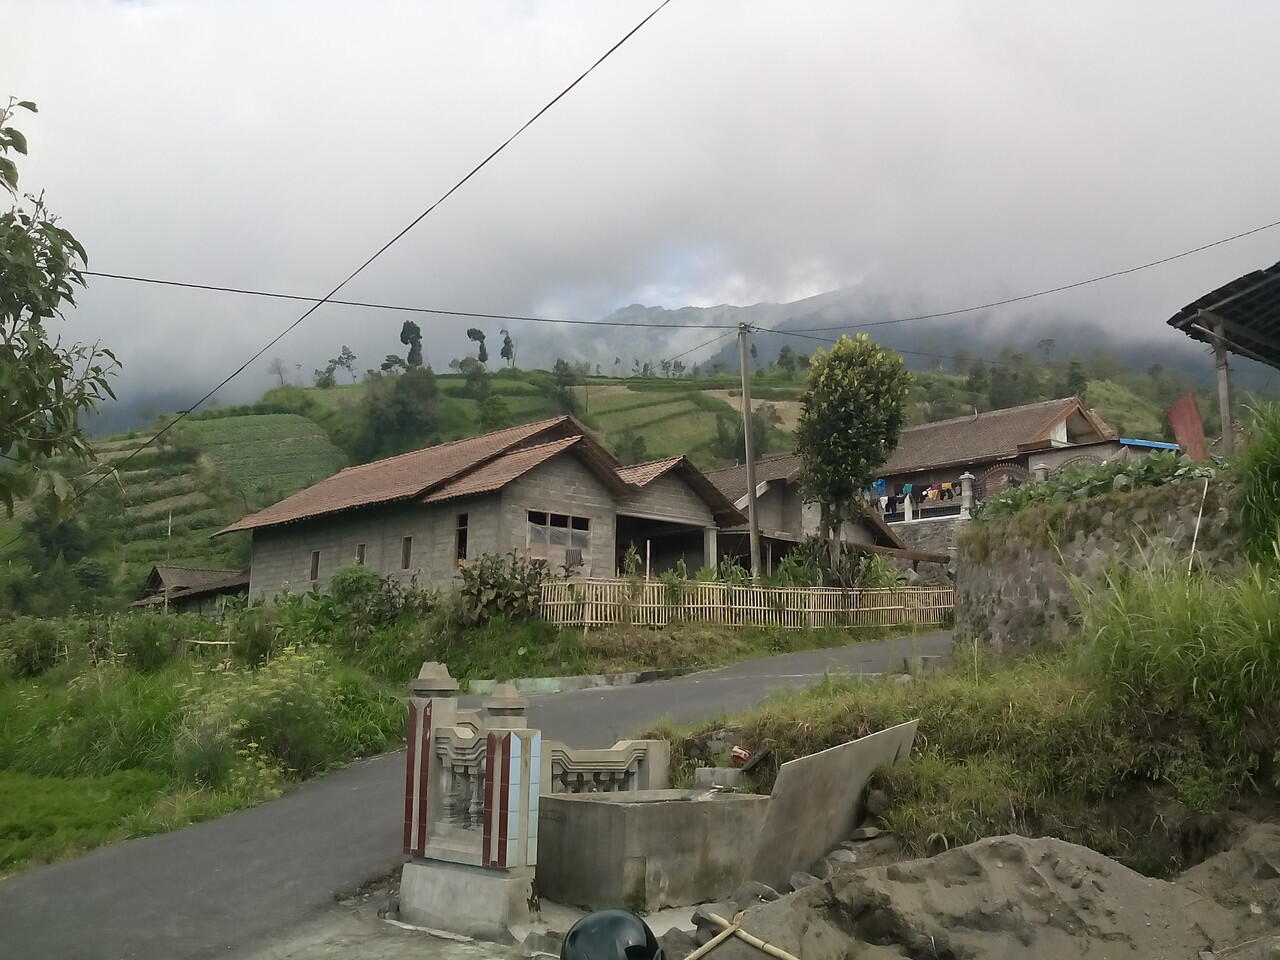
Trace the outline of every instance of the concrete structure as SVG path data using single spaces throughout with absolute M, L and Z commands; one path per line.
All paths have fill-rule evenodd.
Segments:
M 752 851 L 751 839 L 760 833 L 770 801 L 766 796 L 707 790 L 646 790 L 633 792 L 543 796 L 541 812 L 541 859 L 537 879 L 540 894 L 558 902 L 590 909 L 620 907 L 643 912 L 670 906 L 690 905 L 722 897 L 737 887 L 746 877 Z
M 778 772 L 764 825 L 760 831 L 747 877 L 783 890 L 793 872 L 804 871 L 848 836 L 862 819 L 865 788 L 875 770 L 908 759 L 918 723 L 913 720 L 838 746 L 784 763 Z
M 230 598 L 244 598 L 248 595 L 250 577 L 248 571 L 198 567 L 164 563 L 153 565 L 137 600 L 130 606 L 176 613 L 194 613 L 217 619 L 221 618 L 226 601 Z
M 624 468 L 571 417 L 560 417 L 420 450 L 346 470 L 225 528 L 220 533 L 247 530 L 253 535 L 249 593 L 255 599 L 325 587 L 336 569 L 362 563 L 383 576 L 440 587 L 453 585 L 459 565 L 481 555 L 513 552 L 546 560 L 554 573 L 568 566 L 583 576 L 615 576 L 621 555 L 630 545 L 651 556 L 655 572 L 683 557 L 692 569 L 705 562 L 704 550 L 715 550 L 717 526 L 738 524 L 744 518 L 722 494 L 682 456 Z
M 403 821 L 403 850 L 411 858 L 402 871 L 400 915 L 408 922 L 501 942 L 512 940 L 512 930 L 530 923 L 535 868 L 539 862 L 540 804 L 551 794 L 571 795 L 577 791 L 606 791 L 593 796 L 612 796 L 668 784 L 670 752 L 666 741 L 622 741 L 610 749 L 576 751 L 560 743 L 543 741 L 539 730 L 527 728 L 525 701 L 509 683 L 496 686 L 479 711 L 458 708 L 457 684 L 442 663 L 424 663 L 418 678 L 410 684 Z

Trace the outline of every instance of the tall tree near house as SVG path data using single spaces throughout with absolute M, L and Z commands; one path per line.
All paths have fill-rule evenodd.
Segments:
M 400 342 L 409 348 L 405 361 L 405 367 L 412 368 L 423 366 L 423 353 L 421 344 L 422 338 L 421 330 L 418 324 L 412 321 L 404 321 L 400 335 Z
M 286 383 L 287 367 L 283 360 L 278 357 L 274 357 L 268 365 L 267 372 L 272 375 L 277 377 L 279 381 L 279 386 L 284 386 Z
M 477 358 L 481 364 L 486 363 L 488 359 L 487 349 L 485 343 L 485 336 L 484 332 L 477 328 L 469 328 L 466 333 L 468 339 L 478 343 Z
M 503 329 L 499 332 L 503 335 L 503 342 L 500 351 L 500 357 L 508 362 L 509 367 L 514 367 L 516 352 L 514 342 L 507 329 Z
M 19 173 L 15 157 L 27 155 L 27 138 L 9 123 L 18 109 L 36 113 L 36 104 L 11 98 L 0 110 L 0 185 L 13 201 L 9 210 L 0 214 L 0 454 L 4 455 L 4 469 L 0 469 L 0 503 L 11 516 L 15 498 L 47 493 L 59 510 L 70 506 L 76 493 L 56 461 L 70 462 L 76 470 L 94 461 L 91 446 L 80 424 L 80 415 L 93 410 L 105 397 L 114 397 L 109 381 L 118 365 L 113 353 L 94 344 L 63 345 L 59 336 L 50 337 L 48 326 L 62 317 L 62 307 L 75 304 L 75 287 L 83 288 L 87 256 L 83 247 L 47 208 L 43 195 L 18 194 Z
M 331 361 L 335 366 L 346 370 L 351 378 L 352 383 L 355 383 L 357 379 L 357 374 L 355 366 L 357 356 L 345 343 L 342 347 L 338 357 Z
M 838 539 L 834 534 L 845 520 L 853 519 L 862 509 L 862 492 L 873 483 L 877 471 L 897 446 L 905 420 L 904 408 L 911 380 L 900 355 L 873 342 L 865 333 L 853 338 L 842 336 L 829 350 L 817 349 L 811 358 L 808 385 L 802 397 L 795 444 L 801 459 L 801 482 L 807 496 L 821 505 L 824 528 L 829 538 L 832 564 L 838 556 Z

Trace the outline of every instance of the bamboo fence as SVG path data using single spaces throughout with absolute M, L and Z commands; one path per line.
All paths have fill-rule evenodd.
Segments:
M 671 583 L 660 580 L 626 579 L 571 579 L 546 581 L 541 586 L 540 617 L 557 625 L 590 627 L 617 624 L 664 626 L 677 621 L 734 626 L 794 628 L 924 625 L 943 623 L 953 609 L 954 591 L 952 587 L 837 588 L 819 587 L 792 588 L 690 581 Z

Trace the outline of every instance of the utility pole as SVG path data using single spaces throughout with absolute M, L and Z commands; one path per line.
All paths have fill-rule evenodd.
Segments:
M 1221 319 L 1214 318 L 1214 346 L 1217 374 L 1217 383 L 1220 413 L 1222 424 L 1222 452 L 1224 457 L 1232 457 L 1234 453 L 1234 431 L 1231 414 L 1231 392 L 1227 350 L 1224 338 L 1224 325 Z
M 756 494 L 755 459 L 750 387 L 749 348 L 748 339 L 750 328 L 748 324 L 743 323 L 738 326 L 738 339 L 740 358 L 742 412 L 748 493 L 749 527 L 751 571 L 753 579 L 758 579 L 761 571 L 761 556 Z

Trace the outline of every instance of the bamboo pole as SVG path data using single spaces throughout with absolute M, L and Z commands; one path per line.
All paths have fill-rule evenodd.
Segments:
M 799 960 L 801 959 L 741 929 L 738 925 L 734 924 L 715 914 L 708 913 L 707 917 L 714 923 L 730 931 L 730 935 L 734 936 L 776 960 Z

